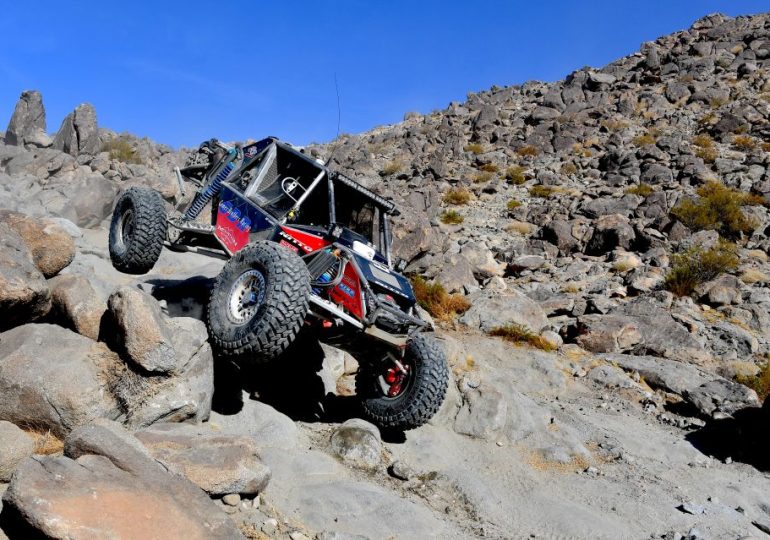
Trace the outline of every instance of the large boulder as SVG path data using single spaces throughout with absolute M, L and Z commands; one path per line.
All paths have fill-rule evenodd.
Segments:
M 26 530 L 13 531 L 17 537 L 38 537 L 74 540 L 100 538 L 143 539 L 158 539 L 172 537 L 194 539 L 225 539 L 244 538 L 226 513 L 221 512 L 201 489 L 183 477 L 169 472 L 152 458 L 137 440 L 117 424 L 103 422 L 81 428 L 73 432 L 65 443 L 65 456 L 41 456 L 26 460 L 17 470 L 3 498 L 4 506 L 16 515 L 17 528 Z
M 637 324 L 632 318 L 619 315 L 611 315 L 591 314 L 578 317 L 576 343 L 588 351 L 600 353 L 629 352 L 643 339 Z
M 482 291 L 470 296 L 471 306 L 460 319 L 461 323 L 472 328 L 481 330 L 485 332 L 489 332 L 496 328 L 511 324 L 519 325 L 528 329 L 532 332 L 538 333 L 548 325 L 548 320 L 544 312 L 538 304 L 523 294 L 515 290 L 509 290 L 504 293 L 492 291 Z
M 96 113 L 92 105 L 85 103 L 80 105 L 71 113 L 65 117 L 53 141 L 54 148 L 74 156 L 85 153 L 86 154 L 95 155 L 100 151 L 101 145 L 97 126 Z
M 26 324 L 0 334 L 0 419 L 23 425 L 29 425 L 41 430 L 49 430 L 60 437 L 74 428 L 88 423 L 97 418 L 117 418 L 120 412 L 116 401 L 107 389 L 107 382 L 120 361 L 117 356 L 103 345 L 62 327 L 48 324 Z
M 382 444 L 379 430 L 373 425 L 363 420 L 354 418 L 347 421 L 333 431 L 330 442 L 332 451 L 345 463 L 356 468 L 374 470 L 379 466 L 382 460 Z
M 155 373 L 167 373 L 175 367 L 176 361 L 171 335 L 158 303 L 152 296 L 138 289 L 128 286 L 121 286 L 113 292 L 108 301 L 108 305 L 117 325 L 120 343 L 128 359 L 141 369 Z
M 33 90 L 29 90 L 22 93 L 17 103 L 5 133 L 5 144 L 21 146 L 25 144 L 31 144 L 44 147 L 51 145 L 51 140 L 46 131 L 46 121 L 45 112 L 40 92 Z
M 102 320 L 107 308 L 106 303 L 96 292 L 87 278 L 81 275 L 65 274 L 52 278 L 49 282 L 53 304 L 53 310 L 63 323 L 80 334 L 94 340 L 98 340 Z
M 762 404 L 755 391 L 739 383 L 723 379 L 718 379 L 703 384 L 684 393 L 684 398 L 703 415 L 709 417 L 719 417 L 719 415 L 730 415 L 744 408 L 759 408 Z
M 630 224 L 628 218 L 619 214 L 604 215 L 595 221 L 593 234 L 586 247 L 586 253 L 592 255 L 602 255 L 612 251 L 617 248 L 621 248 L 629 251 L 636 236 L 633 228 Z
M 171 471 L 183 475 L 211 495 L 220 496 L 232 493 L 254 496 L 264 490 L 270 479 L 270 469 L 260 461 L 256 441 L 249 437 L 223 434 L 216 432 L 207 424 L 199 425 L 162 423 L 145 430 L 138 431 L 135 435 L 148 449 L 153 457 Z
M 74 239 L 62 226 L 52 219 L 44 218 L 33 218 L 21 213 L 8 210 L 0 209 L 0 223 L 5 223 L 21 237 L 32 255 L 35 264 L 45 277 L 51 277 L 57 274 L 72 262 L 75 254 L 75 248 Z
M 126 417 L 126 424 L 133 428 L 142 428 L 157 422 L 181 422 L 186 421 L 197 423 L 206 420 L 210 415 L 214 387 L 213 352 L 207 341 L 206 324 L 196 319 L 181 317 L 169 319 L 166 323 L 172 338 L 171 344 L 174 352 L 174 363 L 168 373 L 154 373 L 135 368 L 132 364 L 124 364 L 114 378 L 113 389 Z
M 0 223 L 0 330 L 28 321 L 37 319 L 47 314 L 51 307 L 50 290 L 43 275 L 34 263 L 33 257 L 27 248 L 23 240 L 11 227 L 4 223 Z
M 19 463 L 28 457 L 32 455 L 35 450 L 35 442 L 33 438 L 15 425 L 6 421 L 0 421 L 0 483 L 8 482 Z

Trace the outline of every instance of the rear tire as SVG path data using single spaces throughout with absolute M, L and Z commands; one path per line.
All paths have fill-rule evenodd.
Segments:
M 275 358 L 285 351 L 294 340 L 302 327 L 309 308 L 309 296 L 311 292 L 310 277 L 305 264 L 298 255 L 274 242 L 260 241 L 244 247 L 229 260 L 217 278 L 211 293 L 208 310 L 207 324 L 213 347 L 222 355 L 248 359 L 258 362 L 265 362 Z
M 117 201 L 110 226 L 109 245 L 110 258 L 114 267 L 121 272 L 132 274 L 142 274 L 150 271 L 159 258 L 167 232 L 166 212 L 164 203 L 160 193 L 152 189 L 143 187 L 132 187 L 125 191 Z
M 387 358 L 381 362 L 361 363 L 356 381 L 356 390 L 361 401 L 363 410 L 368 419 L 382 428 L 401 430 L 413 429 L 426 423 L 437 413 L 445 398 L 448 386 L 449 372 L 444 352 L 434 338 L 419 333 L 408 342 L 402 363 L 411 372 L 398 396 L 388 397 L 381 386 L 385 383 L 383 376 L 390 366 Z

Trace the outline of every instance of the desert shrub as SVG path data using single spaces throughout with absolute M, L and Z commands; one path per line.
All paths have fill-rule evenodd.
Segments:
M 714 97 L 710 99 L 709 104 L 712 109 L 717 109 L 721 107 L 727 103 L 728 101 L 727 99 Z
M 464 147 L 465 152 L 470 152 L 476 155 L 478 155 L 484 153 L 484 148 L 481 144 L 475 143 L 470 143 Z
M 430 283 L 420 276 L 414 276 L 411 281 L 414 293 L 419 305 L 438 320 L 447 321 L 468 310 L 471 304 L 466 297 L 460 294 L 448 294 L 444 286 L 440 283 L 435 281 Z
M 647 197 L 655 191 L 653 187 L 648 184 L 644 183 L 640 183 L 640 184 L 630 187 L 624 192 L 631 194 L 637 195 L 643 197 Z
M 764 152 L 770 152 L 770 142 L 762 142 L 760 146 Z
M 691 294 L 697 286 L 713 279 L 723 273 L 733 271 L 737 269 L 739 262 L 736 245 L 721 239 L 716 245 L 707 249 L 699 246 L 695 246 L 673 255 L 671 267 L 665 279 L 666 288 L 678 296 L 686 296 Z
M 108 152 L 110 159 L 132 164 L 141 164 L 142 161 L 129 141 L 121 137 L 117 137 L 103 143 L 101 150 L 103 152 Z
M 472 196 L 471 192 L 464 188 L 450 188 L 444 195 L 442 201 L 447 204 L 460 205 L 467 204 L 471 200 Z
M 504 339 L 513 343 L 525 343 L 540 349 L 548 351 L 554 350 L 553 346 L 544 340 L 538 335 L 534 333 L 527 327 L 516 323 L 510 323 L 505 325 L 493 328 L 489 333 L 492 336 L 502 337 Z
M 629 126 L 628 122 L 621 120 L 605 119 L 600 122 L 600 125 L 609 131 L 613 132 L 622 130 Z
M 695 146 L 703 148 L 708 148 L 714 146 L 714 141 L 709 135 L 705 134 L 699 134 L 693 138 L 692 142 Z
M 392 160 L 385 165 L 380 173 L 384 176 L 389 176 L 393 175 L 397 173 L 402 169 L 403 165 L 402 161 L 396 160 Z
M 683 200 L 672 209 L 672 214 L 688 227 L 695 230 L 716 230 L 726 237 L 732 237 L 751 231 L 754 225 L 742 212 L 742 207 L 759 203 L 756 197 L 725 186 L 717 181 L 712 181 L 698 188 L 697 192 L 698 198 Z
M 474 183 L 483 183 L 488 182 L 492 179 L 493 175 L 491 172 L 481 172 L 477 174 L 472 179 Z
M 657 138 L 649 131 L 646 133 L 638 135 L 632 139 L 632 144 L 638 147 L 655 144 Z
M 531 234 L 535 228 L 535 226 L 529 223 L 516 220 L 504 226 L 504 231 L 511 233 L 516 233 L 523 236 L 527 236 Z
M 499 167 L 495 164 L 491 163 L 487 163 L 480 166 L 479 169 L 480 170 L 484 172 L 492 173 L 496 173 L 499 171 Z
M 757 146 L 757 142 L 754 138 L 747 135 L 739 135 L 733 138 L 732 145 L 740 150 L 749 151 L 753 150 Z
M 531 157 L 538 156 L 539 152 L 538 148 L 532 145 L 526 145 L 517 149 L 516 152 L 519 156 L 525 157 L 526 156 Z
M 512 199 L 507 202 L 507 209 L 509 210 L 513 210 L 521 206 L 522 205 L 521 201 L 520 201 L 516 199 Z
M 577 156 L 580 157 L 588 158 L 593 156 L 593 152 L 588 148 L 586 148 L 584 144 L 576 143 L 572 145 L 572 153 Z
M 765 400 L 770 394 L 770 363 L 766 363 L 757 375 L 738 375 L 736 378 L 737 382 L 754 389 L 757 393 L 761 400 Z
M 461 214 L 454 210 L 446 210 L 440 215 L 440 219 L 443 223 L 448 224 L 459 224 L 463 222 L 465 218 Z
M 695 154 L 696 156 L 701 158 L 706 163 L 714 163 L 719 156 L 718 148 L 711 146 L 713 147 L 700 147 L 696 149 Z
M 542 198 L 546 198 L 558 191 L 555 187 L 551 186 L 539 185 L 534 185 L 529 190 L 529 194 L 534 197 Z
M 571 175 L 575 174 L 579 171 L 577 167 L 574 163 L 568 162 L 562 165 L 561 169 L 561 173 L 567 175 Z
M 505 172 L 505 177 L 508 182 L 512 184 L 519 185 L 525 183 L 527 179 L 526 174 L 526 168 L 516 165 L 507 168 Z

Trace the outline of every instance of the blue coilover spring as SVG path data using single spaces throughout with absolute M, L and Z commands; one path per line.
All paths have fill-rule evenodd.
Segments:
M 232 162 L 226 165 L 217 175 L 211 183 L 202 191 L 196 194 L 194 201 L 185 213 L 184 217 L 188 220 L 194 219 L 198 216 L 205 206 L 221 189 L 221 185 L 227 177 L 234 167 Z

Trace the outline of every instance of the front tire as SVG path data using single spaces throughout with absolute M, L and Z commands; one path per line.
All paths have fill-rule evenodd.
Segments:
M 368 419 L 382 428 L 401 430 L 413 429 L 426 423 L 436 414 L 444 401 L 448 386 L 449 372 L 445 354 L 435 339 L 419 333 L 409 341 L 403 358 L 399 359 L 390 354 L 379 362 L 361 364 L 356 381 L 357 394 L 361 400 L 363 410 Z
M 159 258 L 167 232 L 166 211 L 161 194 L 152 189 L 143 187 L 132 187 L 125 191 L 117 201 L 110 226 L 109 245 L 110 258 L 114 267 L 121 272 L 132 274 L 142 274 L 150 271 Z
M 260 241 L 247 246 L 234 255 L 226 264 L 217 278 L 211 293 L 207 319 L 209 334 L 214 348 L 222 355 L 250 359 L 257 362 L 265 362 L 275 358 L 285 351 L 294 340 L 302 327 L 309 308 L 310 278 L 306 265 L 298 255 L 274 242 Z

